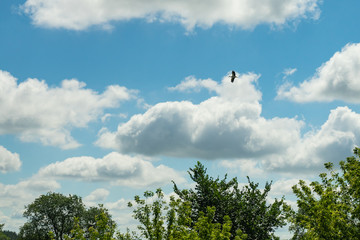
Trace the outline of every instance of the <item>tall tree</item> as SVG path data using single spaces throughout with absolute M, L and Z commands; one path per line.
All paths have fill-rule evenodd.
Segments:
M 40 197 L 36 198 L 34 202 L 25 207 L 24 217 L 28 218 L 28 220 L 20 230 L 20 235 L 22 239 L 49 239 L 48 233 L 53 232 L 56 240 L 62 240 L 64 235 L 70 232 L 73 226 L 74 217 L 79 217 L 83 215 L 85 211 L 85 207 L 80 197 L 73 195 L 65 196 L 59 193 L 54 193 L 50 192 L 45 195 L 41 195 Z
M 248 239 L 276 239 L 274 232 L 277 228 L 286 225 L 286 215 L 284 209 L 288 206 L 284 203 L 284 199 L 276 200 L 271 204 L 267 203 L 267 196 L 271 189 L 271 183 L 266 183 L 265 189 L 262 191 L 258 189 L 258 184 L 252 183 L 248 177 L 248 184 L 240 190 L 236 177 L 227 181 L 227 174 L 221 181 L 219 177 L 215 179 L 207 174 L 207 169 L 199 161 L 196 166 L 188 171 L 190 177 L 196 184 L 194 189 L 186 190 L 180 190 L 174 182 L 174 192 L 183 200 L 191 203 L 192 214 L 191 217 L 193 221 L 199 218 L 201 212 L 206 212 L 207 207 L 215 207 L 215 211 L 213 221 L 216 223 L 224 224 L 224 217 L 228 215 L 232 223 L 232 227 L 231 231 L 232 235 L 231 239 L 235 238 L 237 230 L 241 230 L 244 234 L 247 234 Z
M 72 195 L 66 196 L 59 193 L 54 193 L 50 192 L 45 195 L 42 195 L 34 200 L 31 204 L 27 205 L 24 215 L 28 220 L 20 229 L 20 238 L 30 240 L 46 240 L 50 239 L 49 233 L 51 232 L 55 240 L 63 240 L 65 235 L 71 236 L 71 231 L 74 226 L 74 219 L 77 218 L 81 227 L 83 230 L 86 238 L 90 235 L 89 230 L 91 227 L 94 231 L 98 231 L 95 226 L 99 226 L 97 223 L 96 217 L 100 215 L 105 215 L 109 220 L 108 224 L 115 227 L 115 223 L 112 219 L 107 209 L 100 205 L 97 207 L 91 207 L 86 209 L 80 196 Z
M 340 168 L 338 171 L 334 170 L 332 163 L 326 163 L 325 167 L 329 172 L 320 174 L 321 182 L 313 181 L 308 185 L 301 179 L 298 184 L 293 187 L 293 191 L 298 198 L 297 202 L 298 210 L 292 212 L 290 219 L 291 225 L 290 229 L 295 233 L 293 239 L 350 239 L 360 239 L 360 163 L 359 159 L 360 155 L 360 149 L 355 147 L 354 152 L 355 156 L 349 157 L 344 161 L 340 161 Z
M 115 240 L 115 231 L 116 225 L 110 217 L 106 209 L 104 208 L 100 208 L 95 211 L 99 211 L 99 214 L 95 216 L 94 225 L 90 227 L 85 231 L 83 227 L 81 226 L 79 218 L 74 218 L 74 225 L 71 231 L 71 236 L 65 234 L 65 240 L 85 240 L 89 239 L 90 240 Z M 52 236 L 50 240 L 54 240 L 54 236 Z
M 140 231 L 140 237 L 136 235 L 132 236 L 129 232 L 125 234 L 119 234 L 119 239 L 124 240 L 142 239 L 155 240 L 229 240 L 231 235 L 230 231 L 232 226 L 231 219 L 225 215 L 223 224 L 218 223 L 214 223 L 214 219 L 216 210 L 215 207 L 208 207 L 205 212 L 199 212 L 199 218 L 194 222 L 192 221 L 191 216 L 192 209 L 190 203 L 179 199 L 175 199 L 174 196 L 170 197 L 170 202 L 164 201 L 164 195 L 161 189 L 157 189 L 156 193 L 150 191 L 146 191 L 143 198 L 136 196 L 134 197 L 135 203 L 129 203 L 129 207 L 134 207 L 134 213 L 133 217 L 141 223 L 138 227 Z M 246 239 L 246 235 L 242 234 L 239 230 L 236 235 L 236 240 Z
M 78 219 L 79 221 L 79 226 L 81 226 L 84 232 L 85 236 L 89 239 L 91 239 L 89 236 L 94 234 L 90 232 L 102 232 L 102 230 L 97 228 L 101 228 L 104 220 L 105 221 L 106 219 L 106 225 L 110 228 L 114 229 L 116 225 L 115 221 L 112 220 L 112 217 L 108 210 L 101 204 L 100 204 L 96 207 L 93 206 L 85 210 L 84 214 Z M 98 220 L 101 216 L 103 220 L 103 221 Z
M 0 240 L 7 240 L 11 239 L 7 237 L 3 232 L 3 230 L 4 224 L 0 224 Z

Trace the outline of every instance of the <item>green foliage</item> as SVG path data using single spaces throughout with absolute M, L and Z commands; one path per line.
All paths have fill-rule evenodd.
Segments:
M 157 189 L 156 194 L 150 191 L 144 192 L 144 199 L 142 199 L 138 196 L 134 196 L 135 204 L 129 203 L 129 207 L 135 207 L 133 217 L 139 221 L 141 225 L 138 226 L 141 239 L 158 240 L 229 240 L 231 236 L 230 232 L 232 225 L 230 218 L 225 215 L 223 224 L 218 223 L 214 223 L 214 219 L 216 210 L 215 207 L 208 207 L 206 213 L 202 212 L 199 213 L 199 218 L 193 222 L 191 218 L 192 211 L 190 202 L 185 202 L 180 199 L 175 199 L 172 195 L 168 204 L 164 199 L 164 195 L 161 189 Z M 122 234 L 120 239 L 128 240 L 133 239 L 140 239 L 136 236 L 132 236 L 128 231 L 126 234 Z M 246 239 L 246 235 L 242 234 L 239 230 L 236 238 L 237 240 Z
M 225 240 L 278 239 L 274 234 L 275 229 L 285 225 L 286 219 L 291 223 L 290 230 L 294 232 L 293 240 L 360 239 L 360 148 L 354 148 L 354 156 L 340 162 L 340 169 L 336 171 L 331 163 L 324 164 L 329 173 L 320 173 L 320 182 L 315 181 L 308 184 L 301 180 L 297 185 L 293 186 L 293 190 L 298 199 L 298 210 L 294 211 L 284 203 L 284 199 L 276 200 L 271 204 L 267 204 L 267 196 L 271 189 L 271 183 L 267 183 L 263 190 L 248 178 L 248 184 L 240 190 L 236 177 L 228 181 L 226 174 L 224 179 L 213 178 L 208 175 L 204 166 L 200 162 L 188 172 L 195 184 L 195 188 L 180 190 L 174 182 L 174 190 L 177 195 L 172 197 L 167 202 L 161 189 L 157 189 L 156 192 L 146 191 L 141 199 L 140 195 L 134 197 L 134 203 L 129 203 L 129 207 L 133 207 L 133 217 L 139 221 L 138 232 L 129 232 L 124 233 L 116 232 L 116 225 L 108 211 L 102 205 L 86 209 L 80 197 L 73 195 L 66 196 L 56 193 L 50 193 L 42 195 L 26 207 L 24 215 L 28 220 L 20 229 L 20 239 L 35 240 L 142 240 Z M 17 239 L 3 232 L 4 224 L 0 224 L 0 240 Z
M 117 232 L 117 239 L 120 240 L 142 240 L 137 236 L 136 232 L 130 232 L 130 231 L 128 228 L 126 233 Z
M 103 211 L 98 215 L 96 216 L 94 225 L 87 229 L 88 233 L 86 232 L 80 224 L 79 218 L 75 218 L 74 221 L 74 226 L 72 230 L 71 231 L 71 237 L 67 235 L 65 235 L 65 240 L 88 240 L 86 239 L 93 240 L 115 240 L 114 236 L 115 232 L 116 225 L 113 222 L 108 216 L 105 211 Z
M 303 180 L 299 181 L 298 185 L 293 186 L 293 191 L 298 198 L 297 202 L 298 208 L 297 212 L 292 211 L 289 220 L 292 224 L 290 228 L 294 233 L 293 239 L 349 239 L 360 239 L 360 164 L 359 158 L 360 154 L 359 148 L 355 148 L 353 153 L 357 156 L 350 157 L 340 163 L 340 168 L 341 174 L 333 169 L 333 164 L 326 162 L 325 167 L 329 173 L 324 173 L 320 174 L 321 182 L 311 182 L 308 186 Z
M 59 193 L 49 193 L 39 197 L 32 203 L 26 206 L 26 209 L 24 213 L 24 217 L 28 218 L 29 221 L 20 229 L 20 235 L 22 239 L 49 239 L 48 233 L 53 232 L 55 239 L 58 240 L 63 239 L 64 234 L 69 233 L 72 228 L 74 217 L 78 217 L 83 215 L 85 208 L 80 197 L 73 195 L 65 196 Z
M 164 225 L 165 216 L 164 216 L 162 211 L 166 202 L 163 200 L 164 196 L 161 190 L 159 188 L 156 192 L 156 198 L 152 204 L 147 203 L 147 200 L 154 197 L 155 193 L 147 190 L 144 194 L 145 199 L 140 199 L 140 196 L 135 196 L 134 200 L 137 205 L 137 207 L 134 211 L 133 217 L 138 220 L 141 224 L 138 228 L 140 231 L 142 236 L 147 239 L 154 240 L 160 240 L 164 238 L 166 233 Z M 129 203 L 129 208 L 133 204 Z
M 11 239 L 7 237 L 3 232 L 3 230 L 4 224 L 0 224 L 0 240 L 7 240 Z
M 5 230 L 3 230 L 5 224 L 0 224 L 0 240 L 13 240 L 18 239 L 18 237 L 16 233 L 11 231 Z
M 84 234 L 86 238 L 91 239 L 90 237 L 91 233 L 97 233 L 101 235 L 103 231 L 107 233 L 104 235 L 109 235 L 108 230 L 106 229 L 111 229 L 115 230 L 116 226 L 116 224 L 111 218 L 111 216 L 106 208 L 104 208 L 101 204 L 97 207 L 91 207 L 85 211 L 81 219 L 81 224 L 78 225 L 82 227 L 85 234 Z
M 192 211 L 191 216 L 193 221 L 200 218 L 200 212 L 206 212 L 208 207 L 215 207 L 215 211 L 213 219 L 214 223 L 225 224 L 225 216 L 229 216 L 232 223 L 231 238 L 229 239 L 234 239 L 239 230 L 247 235 L 248 239 L 277 239 L 274 235 L 275 229 L 286 224 L 286 218 L 284 210 L 287 207 L 283 199 L 277 200 L 272 204 L 267 203 L 267 196 L 271 189 L 271 183 L 266 183 L 265 189 L 262 191 L 258 189 L 258 184 L 252 183 L 248 177 L 248 185 L 240 189 L 236 178 L 227 181 L 227 176 L 221 180 L 218 178 L 214 179 L 207 174 L 204 166 L 199 161 L 196 166 L 188 172 L 191 178 L 196 184 L 195 189 L 185 190 L 179 190 L 174 182 L 174 192 L 184 201 L 190 202 Z
M 74 225 L 74 219 L 76 219 L 75 223 L 82 229 L 84 238 L 89 239 L 90 233 L 91 229 L 94 233 L 98 232 L 100 235 L 102 230 L 97 228 L 94 226 L 103 227 L 105 226 L 96 223 L 100 220 L 95 218 L 104 215 L 105 215 L 108 220 L 107 224 L 111 227 L 115 227 L 115 224 L 107 210 L 101 205 L 98 207 L 93 207 L 86 209 L 80 197 L 73 195 L 65 196 L 59 193 L 51 193 L 51 192 L 37 198 L 34 202 L 26 206 L 25 209 L 24 216 L 28 218 L 28 220 L 20 229 L 20 239 L 33 240 L 47 240 L 51 239 L 60 240 L 64 239 L 65 235 L 72 236 L 72 233 Z
M 223 220 L 224 220 L 224 225 L 223 223 L 222 227 L 220 223 L 214 223 L 214 219 L 216 210 L 215 207 L 209 207 L 207 208 L 207 212 L 206 216 L 203 212 L 200 212 L 200 216 L 194 227 L 195 231 L 198 233 L 195 239 L 198 240 L 206 239 L 213 240 L 228 240 L 232 237 L 230 232 L 232 225 L 231 221 L 229 217 L 230 216 L 225 216 Z M 247 239 L 247 235 L 243 235 L 238 231 L 236 240 L 237 239 Z

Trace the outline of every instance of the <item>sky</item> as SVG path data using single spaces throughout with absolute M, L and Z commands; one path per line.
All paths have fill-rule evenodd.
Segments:
M 221 178 L 227 173 L 229 177 L 237 177 L 240 183 L 246 183 L 246 176 L 264 187 L 266 182 L 273 182 L 269 201 L 284 196 L 293 207 L 297 204 L 290 188 L 300 179 L 311 181 L 324 171 L 323 164 L 327 162 L 337 163 L 352 155 L 352 150 L 360 142 L 360 60 L 359 1 L 313 0 L 198 0 L 116 0 L 80 1 L 60 0 L 0 0 L 0 223 L 5 223 L 4 229 L 16 231 L 27 220 L 21 216 L 25 206 L 37 197 L 50 191 L 81 196 L 88 207 L 103 203 L 120 227 L 137 226 L 126 203 L 146 191 L 162 187 L 168 197 L 172 192 L 172 180 L 182 188 L 194 187 L 186 172 L 199 161 L 205 165 L 210 175 Z M 231 84 L 229 76 L 234 69 L 238 77 Z M 289 234 L 286 229 L 277 232 L 284 240 Z

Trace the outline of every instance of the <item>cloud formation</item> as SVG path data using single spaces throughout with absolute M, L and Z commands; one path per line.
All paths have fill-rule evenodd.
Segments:
M 305 122 L 295 118 L 281 118 L 277 117 L 268 119 L 261 116 L 261 93 L 256 87 L 256 82 L 260 75 L 250 73 L 239 75 L 234 83 L 230 83 L 229 78 L 225 76 L 220 84 L 210 79 L 201 80 L 190 76 L 178 85 L 169 89 L 180 91 L 198 91 L 205 88 L 216 95 L 198 104 L 187 101 L 158 103 L 142 114 L 135 115 L 128 121 L 119 125 L 117 131 L 113 132 L 103 129 L 100 133 L 96 144 L 102 147 L 115 149 L 124 153 L 133 153 L 151 156 L 165 156 L 210 159 L 223 159 L 222 166 L 229 168 L 239 168 L 243 171 L 259 175 L 265 172 L 310 172 L 322 169 L 325 162 L 338 162 L 351 153 L 353 147 L 360 144 L 360 114 L 356 113 L 347 107 L 338 107 L 330 112 L 327 120 L 320 128 L 306 132 L 302 132 Z
M 314 101 L 327 102 L 338 100 L 353 103 L 360 103 L 360 86 L 359 82 L 360 76 L 360 43 L 355 43 L 353 44 L 348 44 L 340 51 L 335 53 L 330 59 L 317 69 L 316 74 L 309 80 L 304 81 L 296 87 L 288 84 L 283 85 L 279 88 L 277 98 L 282 99 L 288 99 L 297 102 L 310 102 Z
M 15 210 L 23 209 L 24 206 L 32 201 L 36 197 L 37 197 L 39 193 L 43 193 L 48 191 L 52 191 L 59 188 L 60 186 L 55 180 L 38 178 L 29 178 L 31 179 L 21 181 L 16 184 L 11 184 L 7 185 L 0 183 L 0 196 L 1 200 L 0 204 L 0 208 L 7 208 Z
M 24 210 L 24 206 L 30 203 L 41 194 L 51 191 L 55 191 L 61 188 L 60 180 L 75 180 L 83 182 L 104 182 L 107 184 L 120 185 L 132 188 L 137 188 L 153 186 L 159 187 L 167 184 L 171 184 L 171 180 L 181 183 L 185 182 L 184 178 L 180 173 L 169 167 L 162 165 L 155 166 L 150 162 L 137 157 L 126 156 L 115 152 L 113 152 L 101 158 L 85 157 L 77 157 L 65 159 L 64 161 L 53 163 L 42 168 L 30 178 L 19 182 L 15 184 L 6 184 L 0 183 L 0 209 L 6 209 L 14 214 L 5 221 L 7 229 L 15 230 L 26 221 L 21 217 Z M 99 188 L 94 190 L 88 195 L 83 198 L 85 203 L 89 206 L 95 206 L 101 202 L 105 201 L 110 193 L 110 191 L 104 188 Z M 129 212 L 126 204 L 129 200 L 119 199 L 121 200 L 104 204 L 112 211 L 123 210 Z M 128 220 L 122 219 L 128 223 Z
M 218 23 L 249 29 L 263 23 L 267 24 L 282 25 L 293 20 L 307 18 L 317 18 L 319 15 L 319 0 L 290 0 L 286 1 L 270 0 L 204 0 L 197 1 L 185 0 L 100 0 L 96 1 L 78 0 L 74 3 L 74 1 L 68 0 L 46 1 L 48 0 L 27 0 L 21 7 L 24 12 L 30 16 L 34 24 L 40 26 L 50 28 L 62 28 L 74 30 L 83 30 L 95 25 L 105 28 L 111 28 L 114 21 L 125 21 L 133 19 L 145 19 L 150 22 L 156 21 L 165 22 L 177 22 L 183 25 L 186 29 L 190 30 L 196 27 L 208 28 Z
M 2 173 L 6 173 L 10 171 L 18 171 L 20 168 L 22 164 L 19 156 L 17 153 L 13 153 L 9 151 L 4 147 L 0 145 L 0 172 Z
M 184 181 L 183 177 L 174 170 L 164 165 L 155 166 L 150 162 L 137 157 L 133 157 L 113 152 L 101 158 L 85 157 L 73 157 L 60 162 L 53 163 L 39 170 L 38 176 L 42 178 L 63 179 L 72 179 L 82 181 L 88 181 L 93 182 L 98 181 L 107 181 L 113 184 L 131 187 L 143 187 L 155 185 L 162 185 L 165 183 L 170 183 L 172 179 L 180 182 Z
M 58 146 L 65 149 L 75 148 L 80 145 L 70 134 L 71 128 L 79 128 L 86 127 L 88 123 L 97 119 L 103 114 L 104 109 L 118 107 L 121 101 L 129 100 L 134 97 L 135 92 L 117 85 L 108 86 L 106 90 L 100 94 L 90 89 L 85 88 L 86 84 L 75 79 L 63 80 L 60 87 L 49 87 L 44 80 L 32 79 L 30 78 L 18 84 L 17 79 L 7 72 L 0 70 L 0 134 L 15 134 L 19 136 L 21 140 L 31 142 L 40 142 L 45 145 Z
M 3 218 L 0 210 L 0 218 L 3 224 L 4 222 L 7 229 L 14 231 L 19 231 L 19 226 L 23 225 L 26 219 L 22 216 L 25 209 L 24 206 L 32 202 L 36 197 L 49 191 L 53 191 L 60 188 L 60 184 L 54 180 L 50 179 L 45 179 L 37 177 L 31 177 L 31 179 L 23 180 L 15 184 L 4 184 L 0 182 L 0 209 L 5 211 L 9 213 L 7 218 Z
M 296 174 L 312 173 L 324 168 L 324 163 L 329 162 L 337 163 L 341 160 L 345 160 L 345 157 L 350 155 L 354 147 L 360 145 L 360 114 L 356 113 L 347 107 L 338 107 L 335 109 L 331 110 L 327 120 L 319 129 L 310 131 L 301 136 L 294 138 L 289 145 L 281 154 L 270 154 L 266 156 L 258 158 L 242 159 L 232 160 L 234 161 L 226 160 L 221 162 L 221 165 L 229 169 L 240 169 L 244 174 L 253 173 L 250 175 L 262 175 L 271 172 L 280 172 L 284 174 L 289 174 L 292 176 Z
M 288 69 L 284 69 L 283 74 L 284 75 L 283 78 L 284 80 L 295 73 L 297 70 L 297 68 L 286 68 Z
M 235 83 L 231 83 L 228 77 L 224 77 L 221 84 L 209 79 L 205 80 L 196 80 L 188 78 L 172 90 L 190 90 L 201 86 L 215 92 L 217 96 L 212 97 L 198 104 L 194 104 L 188 101 L 159 103 L 152 107 L 143 114 L 134 115 L 128 122 L 119 125 L 116 132 L 102 131 L 96 145 L 104 147 L 114 148 L 124 153 L 134 153 L 152 156 L 156 155 L 210 159 L 229 158 L 240 158 L 257 157 L 281 152 L 288 147 L 294 141 L 299 138 L 302 121 L 288 118 L 278 118 L 266 119 L 261 116 L 261 94 L 254 85 L 260 75 L 249 73 L 238 76 Z
M 106 199 L 110 192 L 107 190 L 103 188 L 98 188 L 92 192 L 87 196 L 84 198 L 84 202 L 88 204 L 89 205 L 96 205 L 102 202 Z
M 311 170 L 311 168 L 323 168 L 323 164 L 326 162 L 338 162 L 342 160 L 352 152 L 352 149 L 360 144 L 360 114 L 354 112 L 347 107 L 338 107 L 335 109 L 331 110 L 327 121 L 323 124 L 319 130 L 309 132 L 301 139 L 289 149 L 285 155 L 276 157 L 277 160 L 270 158 L 263 164 L 268 168 L 282 171 L 299 169 L 299 171 L 303 169 Z

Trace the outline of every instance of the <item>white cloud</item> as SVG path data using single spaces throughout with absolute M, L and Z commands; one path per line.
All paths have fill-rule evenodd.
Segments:
M 277 94 L 278 94 L 277 98 L 282 99 L 289 99 L 293 101 L 300 102 L 323 101 L 327 102 L 337 100 L 354 103 L 360 103 L 360 86 L 359 82 L 360 76 L 360 43 L 354 44 L 347 44 L 340 52 L 336 52 L 330 59 L 317 69 L 316 74 L 309 80 L 304 81 L 297 87 L 286 84 L 280 87 Z
M 264 24 L 283 25 L 290 21 L 306 18 L 318 18 L 319 14 L 319 0 L 290 0 L 286 1 L 272 0 L 202 0 L 198 1 L 184 0 L 100 0 L 96 1 L 78 0 L 76 2 L 69 0 L 59 0 L 55 1 L 39 0 L 27 0 L 21 7 L 24 12 L 29 15 L 35 25 L 51 28 L 62 28 L 76 30 L 83 30 L 95 25 L 108 29 L 112 27 L 111 24 L 115 21 L 126 21 L 132 19 L 145 19 L 150 22 L 154 21 L 167 22 L 177 22 L 183 25 L 189 30 L 198 27 L 208 28 L 217 23 L 240 27 L 246 29 L 250 29 L 259 24 Z
M 8 151 L 7 149 L 0 145 L 0 172 L 5 173 L 11 171 L 18 171 L 20 168 L 22 163 L 21 163 L 20 159 L 19 154 Z
M 178 86 L 167 88 L 171 91 L 190 92 L 192 91 L 199 92 L 203 87 L 211 92 L 215 92 L 220 98 L 230 102 L 236 101 L 242 103 L 258 104 L 261 99 L 262 95 L 260 91 L 255 88 L 260 75 L 252 73 L 240 74 L 236 73 L 237 77 L 234 83 L 230 83 L 230 77 L 229 72 L 222 80 L 221 84 L 211 79 L 197 79 L 193 76 L 186 77 L 184 81 L 177 85 Z
M 100 159 L 96 159 L 91 157 L 85 157 L 69 158 L 61 162 L 57 162 L 49 165 L 41 169 L 29 179 L 21 181 L 16 184 L 4 184 L 0 183 L 0 217 L 3 210 L 8 217 L 6 221 L 7 229 L 17 231 L 21 225 L 25 222 L 25 218 L 21 217 L 25 206 L 33 202 L 35 198 L 42 194 L 59 189 L 61 186 L 58 180 L 99 181 L 103 181 L 110 184 L 121 185 L 128 187 L 139 187 L 160 186 L 166 184 L 171 184 L 171 180 L 181 183 L 185 181 L 182 175 L 177 172 L 173 169 L 163 165 L 155 166 L 150 162 L 139 158 L 126 156 L 113 152 Z M 94 206 L 101 202 L 111 211 L 116 213 L 116 219 L 129 224 L 129 219 L 125 219 L 122 214 L 124 211 L 129 217 L 131 211 L 127 207 L 127 200 L 121 199 L 115 202 L 105 202 L 111 191 L 104 188 L 98 188 L 93 191 L 87 196 L 83 198 L 84 202 L 89 206 Z
M 207 79 L 205 85 L 203 80 L 195 81 L 191 77 L 172 89 L 177 90 L 188 90 L 192 88 L 204 87 L 216 92 L 217 96 L 212 97 L 196 105 L 188 101 L 176 102 L 167 102 L 156 104 L 143 114 L 134 115 L 128 122 L 119 125 L 117 132 L 113 133 L 106 130 L 101 133 L 97 142 L 98 146 L 115 148 L 125 153 L 137 153 L 150 156 L 161 155 L 180 157 L 193 157 L 209 159 L 224 158 L 242 158 L 257 157 L 280 152 L 289 147 L 293 141 L 299 138 L 302 122 L 295 119 L 283 118 L 266 119 L 260 116 L 262 106 L 258 103 L 261 99 L 261 94 L 254 85 L 259 76 L 254 73 L 240 75 L 235 83 L 231 83 L 228 77 L 224 77 L 221 85 L 212 80 Z
M 143 160 L 139 157 L 132 157 L 113 152 L 101 158 L 85 157 L 77 157 L 69 158 L 61 162 L 53 163 L 39 170 L 38 176 L 57 179 L 73 179 L 83 181 L 108 181 L 113 184 L 131 187 L 144 187 L 154 185 L 162 185 L 167 184 L 174 180 L 181 182 L 184 181 L 183 177 L 174 170 L 164 165 L 154 166 L 151 162 Z
M 126 200 L 123 198 L 120 199 L 114 202 L 107 202 L 105 205 L 105 207 L 112 211 L 117 211 L 121 210 L 128 209 L 128 202 L 133 201 L 131 200 Z
M 80 145 L 70 134 L 71 129 L 75 127 L 79 128 L 86 127 L 88 123 L 101 117 L 105 108 L 109 108 L 118 107 L 121 101 L 128 100 L 134 97 L 135 92 L 116 85 L 108 86 L 106 90 L 101 94 L 89 89 L 84 88 L 86 84 L 75 79 L 63 80 L 60 87 L 49 87 L 43 80 L 33 79 L 28 79 L 22 83 L 17 83 L 17 79 L 7 72 L 0 70 L 0 83 L 1 87 L 0 92 L 0 134 L 15 134 L 19 136 L 22 141 L 39 142 L 45 145 L 59 146 L 65 149 L 78 147 Z
M 45 192 L 57 189 L 61 186 L 54 180 L 39 178 L 29 178 L 31 179 L 20 181 L 19 183 L 6 185 L 0 183 L 0 197 L 2 200 L 0 203 L 0 207 L 18 207 L 19 203 L 24 204 L 20 207 L 22 208 L 26 202 L 26 205 L 30 200 L 31 202 L 36 195 L 33 194 Z
M 292 144 L 283 155 L 277 155 L 269 156 L 262 161 L 262 166 L 266 169 L 275 171 L 290 172 L 296 172 L 301 173 L 305 171 L 316 171 L 324 168 L 323 164 L 327 162 L 332 162 L 336 163 L 344 159 L 352 153 L 352 149 L 360 144 L 360 114 L 354 112 L 347 107 L 339 107 L 331 111 L 327 121 L 323 124 L 319 130 L 309 132 L 302 138 Z
M 99 203 L 99 202 L 103 202 L 106 199 L 110 192 L 106 189 L 102 188 L 98 188 L 92 192 L 87 196 L 84 198 L 84 202 L 87 203 L 89 204 L 87 205 L 95 205 Z
M 240 170 L 244 174 L 252 176 L 265 176 L 266 174 L 275 172 L 294 177 L 296 175 L 301 178 L 306 174 L 312 174 L 325 171 L 324 167 L 324 163 L 329 162 L 337 163 L 342 160 L 351 155 L 353 147 L 360 145 L 360 114 L 354 112 L 347 107 L 338 107 L 330 112 L 328 119 L 318 130 L 313 130 L 306 133 L 302 136 L 294 136 L 290 143 L 280 153 L 271 153 L 263 156 L 252 158 L 243 158 L 221 161 L 220 165 L 232 171 Z
M 285 79 L 290 76 L 294 74 L 297 70 L 297 68 L 288 68 L 284 70 L 283 73 L 284 77 L 283 75 L 283 79 Z
M 207 79 L 201 80 L 203 79 L 197 79 L 193 76 L 188 76 L 190 77 L 186 77 L 184 81 L 181 82 L 181 83 L 174 87 L 169 87 L 168 89 L 171 91 L 181 91 L 179 92 L 193 91 L 198 92 L 202 89 L 205 88 L 211 91 L 216 91 L 219 87 L 217 82 L 211 79 Z
M 33 177 L 29 179 L 21 181 L 16 184 L 8 184 L 8 185 L 0 183 L 0 219 L 3 219 L 1 215 L 1 211 L 4 211 L 9 218 L 5 218 L 6 227 L 4 228 L 14 231 L 18 231 L 20 226 L 25 222 L 25 218 L 21 217 L 24 210 L 25 210 L 24 206 L 30 204 L 39 194 L 43 194 L 49 191 L 53 191 L 59 188 L 60 186 L 55 180 L 38 178 Z
M 237 173 L 240 169 L 241 175 L 245 175 L 250 177 L 259 176 L 265 177 L 267 173 L 260 165 L 259 162 L 253 159 L 235 159 L 237 160 L 231 159 L 233 160 L 223 160 L 218 164 L 221 166 L 227 168 L 230 172 L 234 172 Z
M 100 146 L 116 149 L 125 153 L 134 153 L 152 156 L 158 155 L 165 156 L 228 160 L 221 163 L 225 168 L 240 169 L 245 173 L 259 175 L 268 172 L 310 173 L 322 169 L 325 162 L 338 162 L 351 154 L 353 147 L 360 144 L 360 116 L 347 107 L 339 107 L 331 111 L 327 121 L 317 130 L 313 130 L 305 133 L 301 132 L 304 122 L 295 118 L 277 118 L 267 119 L 261 116 L 261 94 L 256 88 L 256 81 L 259 76 L 254 74 L 240 75 L 236 82 L 232 84 L 226 75 L 220 84 L 210 79 L 202 80 L 197 80 L 192 77 L 170 89 L 182 91 L 198 90 L 205 88 L 217 94 L 198 104 L 194 104 L 187 101 L 158 103 L 142 114 L 135 115 L 128 121 L 119 125 L 116 132 L 111 132 L 106 129 L 102 130 L 96 143 Z
M 270 195 L 276 197 L 288 196 L 292 194 L 293 193 L 292 188 L 294 185 L 298 184 L 298 183 L 300 179 L 291 178 L 289 179 L 281 179 L 274 182 L 271 187 Z

